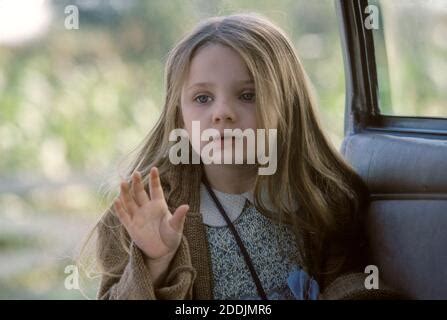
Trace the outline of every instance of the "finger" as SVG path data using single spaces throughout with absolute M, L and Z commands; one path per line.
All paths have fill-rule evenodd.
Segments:
M 133 197 L 138 205 L 141 206 L 147 203 L 149 200 L 148 196 L 143 186 L 141 174 L 137 171 L 135 171 L 132 175 L 132 191 Z
M 121 187 L 120 198 L 124 208 L 129 213 L 132 218 L 134 214 L 137 211 L 138 207 L 133 198 L 130 194 L 129 185 L 126 181 L 122 181 L 121 183 Z
M 150 194 L 151 200 L 157 200 L 164 199 L 164 196 L 159 177 L 159 173 L 157 168 L 153 167 L 150 171 Z
M 127 227 L 130 223 L 130 217 L 129 215 L 122 206 L 120 198 L 116 198 L 114 202 L 114 207 L 118 217 L 120 221 L 123 225 Z
M 177 208 L 172 216 L 169 220 L 170 225 L 176 232 L 181 233 L 183 230 L 183 226 L 185 221 L 186 215 L 189 209 L 189 205 L 182 205 Z

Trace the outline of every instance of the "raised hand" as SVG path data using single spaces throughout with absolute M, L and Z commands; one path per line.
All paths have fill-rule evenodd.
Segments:
M 137 172 L 132 173 L 132 189 L 126 181 L 121 181 L 120 195 L 114 200 L 114 206 L 118 215 L 119 219 L 126 229 L 134 243 L 143 251 L 150 264 L 164 266 L 169 263 L 178 248 L 181 241 L 186 214 L 189 209 L 189 205 L 182 205 L 177 208 L 173 214 L 169 211 L 163 192 L 157 167 L 154 167 L 150 169 L 149 180 L 150 198 L 143 186 L 141 174 Z

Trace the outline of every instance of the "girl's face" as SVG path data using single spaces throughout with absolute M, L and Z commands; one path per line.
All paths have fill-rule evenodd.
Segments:
M 192 121 L 200 121 L 200 135 L 204 129 L 212 128 L 217 129 L 223 138 L 225 129 L 252 129 L 256 132 L 257 125 L 256 120 L 256 108 L 254 83 L 244 62 L 237 52 L 230 48 L 219 44 L 210 44 L 199 49 L 191 60 L 189 72 L 183 85 L 181 95 L 181 108 L 185 129 L 192 138 Z M 223 140 L 216 142 L 223 149 Z M 209 142 L 201 142 L 201 148 Z M 199 155 L 201 150 L 195 150 Z

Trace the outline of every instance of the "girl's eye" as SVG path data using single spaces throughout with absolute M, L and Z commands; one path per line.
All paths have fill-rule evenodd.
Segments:
M 206 95 L 200 95 L 198 96 L 193 100 L 199 103 L 200 104 L 204 104 L 210 101 L 207 99 L 211 99 L 212 98 Z
M 253 93 L 245 93 L 241 95 L 241 98 L 246 101 L 250 102 L 254 102 L 255 98 L 255 94 Z

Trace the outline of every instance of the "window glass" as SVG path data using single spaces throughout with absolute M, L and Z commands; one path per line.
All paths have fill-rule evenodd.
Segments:
M 379 87 L 381 113 L 389 115 L 437 117 L 447 117 L 447 0 L 424 0 L 390 1 L 377 0 L 379 1 L 370 1 L 371 6 L 367 10 L 371 19 L 369 25 L 373 30 L 375 45 Z
M 270 18 L 288 33 L 316 89 L 324 126 L 333 142 L 339 147 L 343 134 L 343 124 L 345 88 L 342 57 L 334 1 L 282 0 L 158 0 L 148 1 L 126 0 L 60 0 L 50 1 L 0 0 L 0 298 L 59 299 L 83 299 L 81 292 L 74 287 L 65 287 L 66 277 L 74 274 L 72 257 L 89 229 L 110 203 L 102 197 L 107 176 L 118 177 L 117 160 L 137 146 L 153 126 L 161 111 L 163 100 L 163 67 L 168 52 L 181 36 L 203 18 L 239 12 L 257 12 Z M 88 297 L 94 297 L 97 289 L 93 285 L 84 290 Z M 79 270 L 80 281 L 85 278 L 84 270 Z

